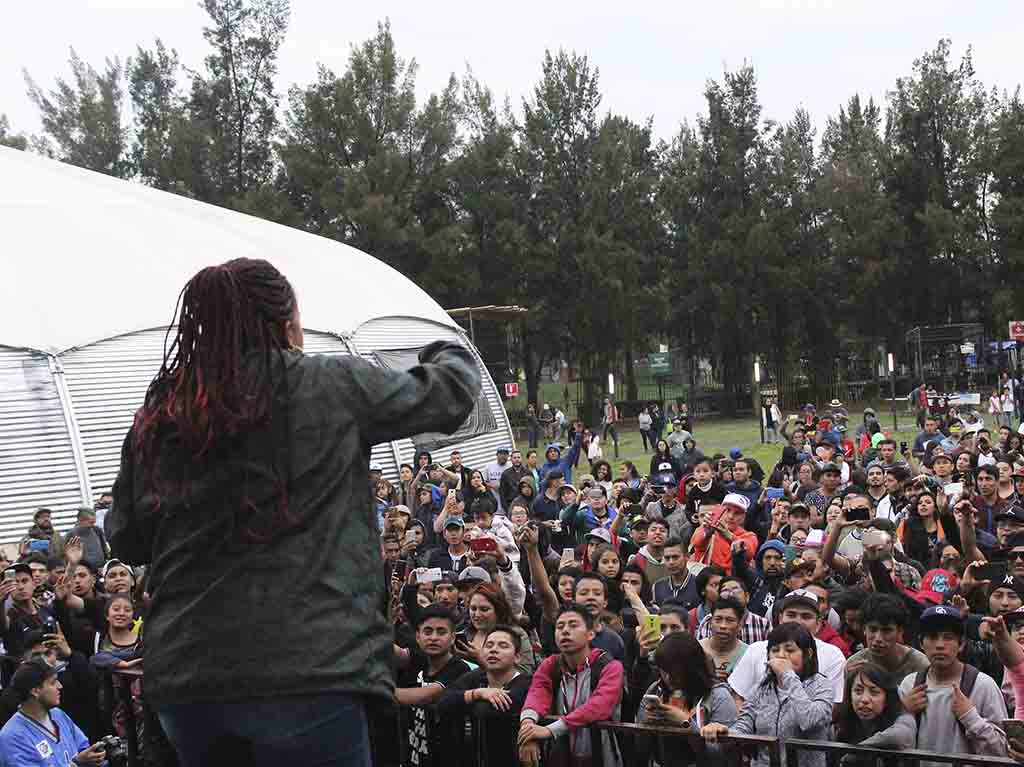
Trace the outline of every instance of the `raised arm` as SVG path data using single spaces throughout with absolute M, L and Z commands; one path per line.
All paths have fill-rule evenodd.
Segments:
M 521 549 L 525 549 L 528 558 L 532 585 L 536 596 L 541 605 L 544 617 L 553 622 L 557 617 L 559 606 L 558 598 L 549 581 L 548 576 L 538 549 L 538 531 L 528 525 L 523 528 L 518 540 Z

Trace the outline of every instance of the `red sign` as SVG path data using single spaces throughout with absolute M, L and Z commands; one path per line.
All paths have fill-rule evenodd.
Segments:
M 519 383 L 505 383 L 505 394 L 506 398 L 511 398 L 519 396 Z
M 1024 341 L 1024 321 L 1018 321 L 1009 321 L 1009 335 L 1011 340 L 1018 341 Z

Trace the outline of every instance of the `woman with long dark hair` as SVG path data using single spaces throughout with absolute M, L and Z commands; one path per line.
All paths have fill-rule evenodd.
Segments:
M 961 548 L 958 526 L 951 515 L 940 509 L 940 504 L 936 495 L 929 490 L 922 490 L 910 505 L 907 516 L 897 528 L 897 535 L 901 542 L 905 553 L 909 558 L 921 562 L 929 562 L 932 558 L 932 553 L 939 541 L 945 541 L 957 548 Z
M 843 702 L 840 706 L 836 723 L 836 739 L 840 742 L 867 747 L 900 750 L 913 748 L 916 741 L 917 728 L 914 716 L 905 712 L 898 691 L 898 681 L 874 663 L 865 663 L 847 677 Z M 875 764 L 874 757 L 855 761 L 854 764 Z M 849 764 L 844 758 L 843 765 Z
M 480 385 L 478 367 L 468 348 L 440 341 L 421 350 L 420 365 L 407 372 L 387 370 L 355 356 L 305 356 L 297 295 L 285 277 L 266 260 L 238 259 L 202 270 L 184 285 L 165 358 L 124 441 L 113 506 L 104 523 L 116 557 L 132 564 L 147 564 L 152 603 L 146 622 L 146 692 L 185 767 L 225 763 L 367 765 L 369 760 L 364 695 L 392 696 L 392 633 L 385 610 L 387 601 L 379 541 L 369 482 L 369 446 L 426 432 L 454 432 L 472 410 Z M 279 620 L 280 606 L 288 605 L 288 620 Z

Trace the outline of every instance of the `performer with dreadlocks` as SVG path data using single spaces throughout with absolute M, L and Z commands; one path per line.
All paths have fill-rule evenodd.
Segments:
M 428 431 L 452 433 L 468 416 L 480 386 L 479 371 L 468 349 L 439 341 L 421 351 L 420 365 L 406 372 L 389 371 L 355 357 L 305 356 L 297 297 L 287 279 L 265 260 L 238 259 L 199 271 L 182 290 L 174 339 L 125 440 L 106 529 L 116 556 L 133 564 L 149 564 L 151 606 L 144 625 L 145 692 L 186 767 L 215 764 L 368 765 L 369 757 L 363 695 L 391 695 L 391 630 L 385 615 L 379 541 L 367 478 L 370 446 Z

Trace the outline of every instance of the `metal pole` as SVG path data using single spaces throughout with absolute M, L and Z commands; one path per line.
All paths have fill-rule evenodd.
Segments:
M 896 431 L 898 431 L 896 400 L 896 382 L 895 371 L 894 369 L 890 371 L 891 389 L 891 406 L 893 421 L 893 425 L 894 437 Z

